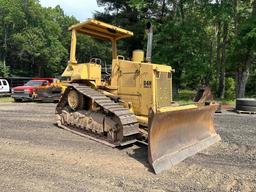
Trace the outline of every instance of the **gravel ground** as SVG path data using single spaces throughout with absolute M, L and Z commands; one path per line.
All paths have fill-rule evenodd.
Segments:
M 182 191 L 256 191 L 256 115 L 240 115 L 230 112 L 225 112 L 221 114 L 216 114 L 215 119 L 217 130 L 222 138 L 221 142 L 182 162 L 171 169 L 158 175 L 153 173 L 147 162 L 147 148 L 142 145 L 135 145 L 131 147 L 122 149 L 113 149 L 98 143 L 63 130 L 58 128 L 54 125 L 55 120 L 54 115 L 55 104 L 17 103 L 0 104 L 0 192 L 7 192 L 15 191 L 20 192 L 34 191 L 38 192 L 55 191 L 61 191 L 65 192 L 72 191 L 114 191 L 143 191 L 147 192 Z

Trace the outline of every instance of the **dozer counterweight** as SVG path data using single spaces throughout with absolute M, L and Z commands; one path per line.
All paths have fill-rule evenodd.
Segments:
M 70 60 L 68 65 L 61 77 L 69 80 L 67 87 L 57 106 L 56 111 L 59 126 L 63 128 L 111 146 L 123 146 L 131 144 L 141 140 L 148 142 L 148 154 L 149 162 L 156 173 L 166 170 L 188 157 L 195 154 L 220 140 L 219 136 L 215 131 L 213 121 L 213 115 L 217 105 L 212 102 L 207 104 L 176 105 L 172 101 L 172 73 L 175 71 L 169 66 L 151 63 L 151 48 L 148 46 L 147 60 L 148 61 L 144 61 L 144 52 L 140 50 L 135 50 L 131 61 L 117 54 L 117 41 L 121 39 L 133 36 L 133 33 L 115 26 L 92 19 L 91 20 L 71 26 L 69 29 L 72 33 Z M 102 76 L 105 68 L 99 58 L 91 59 L 89 63 L 78 64 L 76 58 L 76 37 L 77 33 L 89 35 L 102 40 L 112 41 L 112 62 L 111 73 L 108 78 Z M 150 25 L 148 45 L 152 44 L 152 29 Z

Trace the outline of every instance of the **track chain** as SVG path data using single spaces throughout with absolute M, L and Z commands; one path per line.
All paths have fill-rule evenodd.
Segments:
M 129 144 L 136 141 L 135 140 L 136 136 L 139 132 L 139 124 L 137 120 L 135 115 L 122 105 L 118 103 L 116 103 L 108 97 L 96 90 L 87 86 L 79 84 L 72 84 L 68 86 L 69 90 L 73 89 L 77 91 L 81 94 L 89 98 L 95 103 L 99 106 L 103 108 L 106 114 L 110 114 L 116 118 L 119 122 L 119 129 L 122 129 L 123 136 L 123 140 L 118 144 L 120 145 L 124 145 Z M 65 91 L 56 108 L 56 115 L 60 115 L 64 109 L 68 104 L 67 105 L 67 100 L 68 92 L 70 91 Z M 63 127 L 64 125 L 60 126 Z

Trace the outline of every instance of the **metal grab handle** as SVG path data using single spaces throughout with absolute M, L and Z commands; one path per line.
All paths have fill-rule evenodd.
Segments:
M 89 63 L 93 63 L 102 65 L 102 60 L 98 58 L 91 58 L 89 62 Z
M 125 57 L 121 55 L 119 55 L 118 54 L 117 59 L 125 60 Z

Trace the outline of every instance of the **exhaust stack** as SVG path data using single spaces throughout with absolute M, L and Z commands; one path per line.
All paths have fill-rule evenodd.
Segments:
M 146 25 L 146 29 L 148 36 L 147 48 L 146 59 L 147 62 L 151 63 L 152 57 L 152 50 L 153 34 L 153 26 L 149 21 Z

